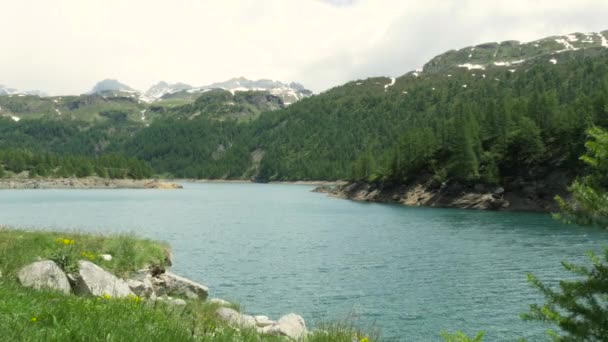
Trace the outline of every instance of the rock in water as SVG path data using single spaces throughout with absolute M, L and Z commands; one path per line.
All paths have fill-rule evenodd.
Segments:
M 72 291 L 66 275 L 55 262 L 48 260 L 46 261 L 41 261 L 33 263 L 21 269 L 18 273 L 18 278 L 23 286 L 30 287 L 37 289 L 41 289 L 44 288 L 57 290 L 68 294 Z
M 134 295 L 126 281 L 118 278 L 112 274 L 104 270 L 100 267 L 88 261 L 79 261 L 79 275 L 77 288 L 75 289 L 78 294 L 99 296 L 108 295 L 114 297 L 128 297 L 126 296 Z
M 198 283 L 172 273 L 167 272 L 157 276 L 157 277 L 152 280 L 155 290 L 158 295 L 171 295 L 184 296 L 190 299 L 196 299 L 205 300 L 208 296 L 209 291 L 207 287 Z
M 256 327 L 256 321 L 254 317 L 249 315 L 245 315 L 240 313 L 233 309 L 224 307 L 222 307 L 217 310 L 218 317 L 228 323 L 233 327 L 252 328 Z

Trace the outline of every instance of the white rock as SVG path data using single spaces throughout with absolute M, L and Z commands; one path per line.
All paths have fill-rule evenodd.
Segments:
M 42 289 L 42 288 L 58 290 L 67 294 L 71 292 L 71 288 L 66 275 L 56 263 L 49 260 L 33 263 L 21 269 L 18 273 L 18 278 L 23 286 L 30 287 L 37 289 Z
M 305 322 L 303 318 L 296 314 L 292 313 L 282 317 L 277 321 L 278 327 L 278 331 L 280 334 L 296 340 L 301 338 L 306 335 L 307 331 Z
M 220 307 L 217 311 L 218 316 L 224 321 L 235 327 L 250 328 L 256 328 L 256 322 L 255 318 L 249 315 L 245 315 L 240 313 L 233 309 L 224 307 Z
M 112 274 L 104 270 L 100 267 L 88 261 L 81 260 L 79 263 L 79 277 L 76 292 L 80 294 L 97 296 L 108 295 L 114 297 L 126 297 L 132 295 L 134 295 L 126 281 L 118 278 Z
M 99 256 L 105 261 L 111 261 L 113 259 L 112 255 L 108 254 L 103 254 Z
M 276 322 L 272 320 L 269 319 L 269 317 L 261 315 L 257 315 L 259 316 L 254 316 L 254 317 L 256 324 L 257 327 L 264 327 L 274 325 Z
M 218 298 L 212 298 L 207 301 L 212 304 L 216 304 L 220 306 L 231 306 L 231 303 L 225 300 Z

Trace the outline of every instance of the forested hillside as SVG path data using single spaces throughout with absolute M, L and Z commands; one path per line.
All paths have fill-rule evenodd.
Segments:
M 284 108 L 280 100 L 272 95 L 258 92 L 241 92 L 211 91 L 203 93 L 195 102 L 184 105 L 153 105 L 145 112 L 153 117 L 147 126 L 132 120 L 122 120 L 118 112 L 109 113 L 101 122 L 54 120 L 0 120 L 0 146 L 20 147 L 66 154 L 74 153 L 94 156 L 110 152 L 117 152 L 148 161 L 156 173 L 169 173 L 177 177 L 254 179 L 259 181 L 280 180 L 326 180 L 345 179 L 405 183 L 425 174 L 440 182 L 451 179 L 470 184 L 501 184 L 553 177 L 557 171 L 565 184 L 584 170 L 577 157 L 584 151 L 585 130 L 593 125 L 608 127 L 608 50 L 604 45 L 605 35 L 597 34 L 589 42 L 552 44 L 550 40 L 539 41 L 540 50 L 533 50 L 534 44 L 493 44 L 494 52 L 464 55 L 457 51 L 438 56 L 421 71 L 408 73 L 396 79 L 374 78 L 350 82 Z M 573 47 L 558 51 L 560 44 Z M 570 40 L 586 39 L 573 34 Z M 464 63 L 471 58 L 478 64 Z M 473 48 L 483 52 L 484 45 Z M 529 58 L 512 61 L 517 56 Z M 501 56 L 509 61 L 497 61 Z

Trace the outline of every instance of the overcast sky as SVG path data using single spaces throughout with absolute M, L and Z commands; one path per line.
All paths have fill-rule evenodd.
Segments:
M 527 41 L 550 35 L 604 30 L 608 29 L 608 0 L 258 0 L 0 0 L 0 84 L 20 89 L 38 89 L 51 94 L 70 94 L 86 92 L 98 81 L 105 78 L 114 78 L 142 91 L 158 81 L 183 82 L 199 86 L 240 76 L 253 79 L 264 78 L 299 82 L 316 92 L 359 78 L 375 76 L 398 76 L 423 65 L 425 61 L 444 51 L 484 42 L 512 39 Z

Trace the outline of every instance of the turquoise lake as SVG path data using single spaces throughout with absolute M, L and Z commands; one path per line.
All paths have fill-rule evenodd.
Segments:
M 471 334 L 484 329 L 487 341 L 513 341 L 523 336 L 532 341 L 543 341 L 548 327 L 536 322 L 524 322 L 518 317 L 531 303 L 542 302 L 542 297 L 526 282 L 526 273 L 531 271 L 549 284 L 568 276 L 559 263 L 564 260 L 587 264 L 586 251 L 599 251 L 608 244 L 608 233 L 602 230 L 563 225 L 544 214 L 489 212 L 450 209 L 412 208 L 395 205 L 362 203 L 330 198 L 324 194 L 312 193 L 310 186 L 245 184 L 184 184 L 185 188 L 178 191 L 144 190 L 0 190 L 0 224 L 35 229 L 73 230 L 110 233 L 133 232 L 140 236 L 167 241 L 172 245 L 175 259 L 174 272 L 209 285 L 211 296 L 239 302 L 247 313 L 268 315 L 272 318 L 291 312 L 302 314 L 311 327 L 318 322 L 342 320 L 351 317 L 364 327 L 374 327 L 381 330 L 385 341 L 440 341 L 439 332 L 461 330 Z

